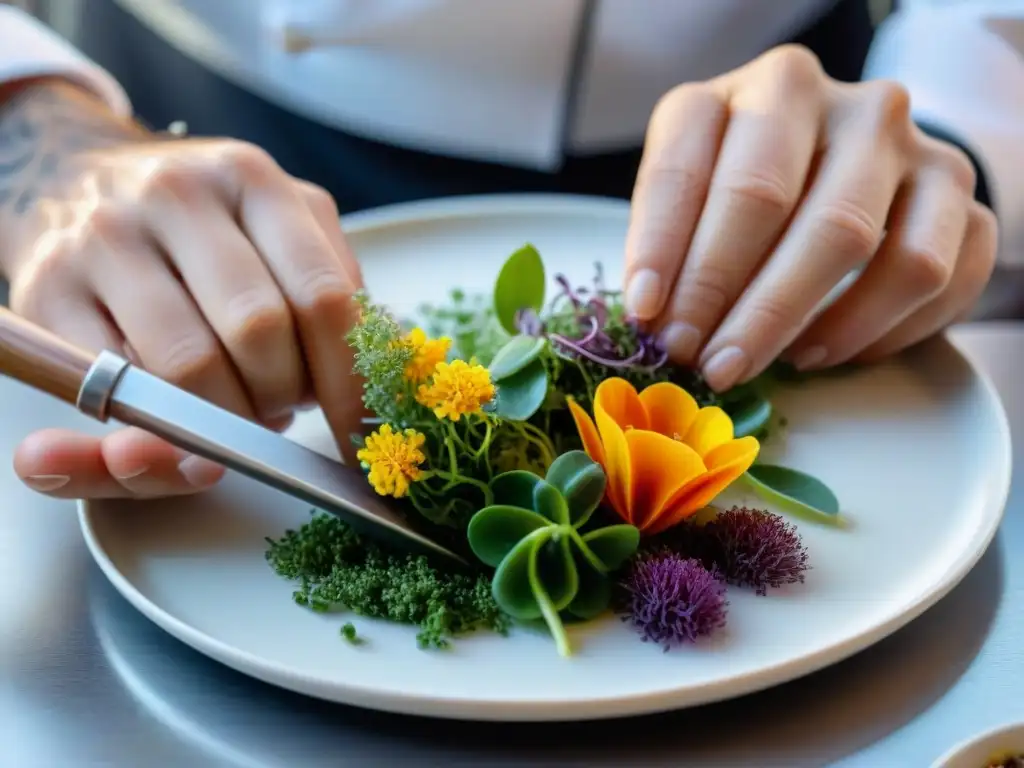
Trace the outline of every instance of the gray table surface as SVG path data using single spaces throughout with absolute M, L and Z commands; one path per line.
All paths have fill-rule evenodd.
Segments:
M 1024 495 L 1017 483 L 1001 531 L 977 567 L 952 594 L 908 627 L 869 650 L 833 668 L 773 690 L 723 704 L 657 717 L 611 723 L 549 726 L 507 726 L 438 722 L 375 714 L 311 700 L 266 686 L 220 666 L 173 640 L 132 609 L 103 578 L 83 547 L 73 504 L 44 499 L 20 487 L 5 458 L 0 479 L 0 766 L 31 768 L 113 766 L 221 766 L 524 765 L 863 766 L 867 768 L 924 768 L 955 742 L 1000 723 L 1024 720 Z M 993 376 L 1006 403 L 1015 441 L 1024 437 L 1024 325 L 978 324 L 955 330 L 954 341 Z M 0 455 L 9 456 L 20 436 L 48 424 L 94 428 L 69 409 L 7 381 L 0 381 Z M 1024 459 L 1017 458 L 1015 469 L 1024 473 Z

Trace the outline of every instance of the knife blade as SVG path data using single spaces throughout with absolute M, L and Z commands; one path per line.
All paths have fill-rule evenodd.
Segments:
M 184 450 L 206 458 L 336 516 L 363 534 L 405 549 L 443 557 L 465 565 L 464 558 L 415 529 L 383 498 L 372 490 L 362 473 L 204 400 L 149 373 L 108 350 L 94 357 L 7 311 L 0 308 L 0 372 L 75 405 L 83 413 L 103 423 L 110 419 L 143 429 Z

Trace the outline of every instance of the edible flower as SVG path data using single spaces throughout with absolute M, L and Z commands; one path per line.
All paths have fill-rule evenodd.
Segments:
M 357 459 L 369 468 L 368 481 L 379 495 L 400 498 L 407 494 L 411 483 L 421 478 L 423 473 L 419 466 L 427 459 L 421 449 L 426 437 L 412 428 L 396 433 L 389 424 L 383 424 L 380 428 L 366 438 L 362 449 L 357 452 Z
M 411 382 L 418 383 L 426 380 L 433 374 L 438 364 L 445 361 L 451 345 L 451 339 L 444 337 L 431 340 L 421 328 L 414 328 L 401 340 L 409 349 L 411 354 L 404 371 L 405 378 Z
M 795 526 L 780 516 L 764 510 L 735 507 L 721 512 L 708 523 L 700 527 L 700 538 L 704 539 L 705 558 L 713 562 L 720 570 L 727 582 L 735 585 L 752 587 L 758 595 L 765 596 L 768 589 L 804 582 L 809 560 L 807 551 Z
M 721 408 L 710 406 L 701 408 L 690 394 L 676 384 L 661 382 L 648 386 L 640 393 L 625 379 L 614 377 L 600 382 L 594 394 L 594 420 L 571 399 L 569 405 L 586 453 L 604 468 L 608 481 L 606 501 L 623 519 L 647 534 L 658 533 L 687 519 L 708 504 L 752 465 L 759 451 L 759 443 L 753 436 L 735 439 L 732 420 Z
M 484 405 L 488 404 L 495 396 L 495 389 L 487 369 L 477 364 L 471 365 L 463 360 L 456 360 L 451 363 L 440 362 L 435 366 L 431 383 L 420 385 L 416 399 L 423 405 L 434 410 L 436 418 L 457 421 L 464 415 L 479 413 Z
M 726 599 L 726 584 L 718 571 L 705 569 L 699 560 L 684 557 L 676 553 L 666 550 L 647 554 L 636 559 L 622 583 L 625 598 L 620 610 L 645 642 L 656 642 L 666 651 L 676 646 L 696 642 L 700 637 L 709 635 L 726 624 L 728 603 Z

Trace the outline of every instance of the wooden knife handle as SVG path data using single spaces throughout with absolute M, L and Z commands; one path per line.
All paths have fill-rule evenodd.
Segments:
M 84 378 L 95 358 L 91 354 L 79 349 L 47 331 L 27 321 L 5 308 L 0 307 L 0 373 L 15 379 L 31 387 L 75 405 Z

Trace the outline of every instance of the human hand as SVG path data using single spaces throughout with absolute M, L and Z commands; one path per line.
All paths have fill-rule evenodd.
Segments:
M 998 241 L 992 212 L 974 201 L 975 171 L 968 158 L 955 147 L 927 136 L 911 121 L 909 97 L 901 85 L 880 81 L 847 85 L 827 78 L 814 55 L 799 47 L 783 46 L 732 72 L 707 82 L 681 85 L 662 98 L 651 119 L 634 195 L 627 245 L 626 307 L 658 332 L 673 360 L 699 366 L 709 384 L 720 391 L 754 377 L 782 354 L 799 369 L 815 369 L 854 360 L 873 360 L 918 342 L 964 316 L 980 296 L 993 270 Z M 815 310 L 852 270 L 863 269 L 855 283 L 819 316 Z
M 108 349 L 123 353 L 149 371 L 235 413 L 279 430 L 289 425 L 295 408 L 314 401 L 321 407 L 344 453 L 363 413 L 358 385 L 351 375 L 352 360 L 344 338 L 354 318 L 351 297 L 361 286 L 360 270 L 343 237 L 335 204 L 324 190 L 289 176 L 259 148 L 236 141 L 190 139 L 131 143 L 90 153 L 71 184 L 38 200 L 41 224 L 20 239 L 16 258 L 10 259 L 12 309 L 28 319 L 89 351 Z M 69 498 L 173 495 L 205 489 L 222 477 L 223 469 L 199 457 L 191 456 L 140 430 L 129 427 L 100 438 L 50 429 L 30 436 L 17 448 L 16 472 L 32 489 Z

